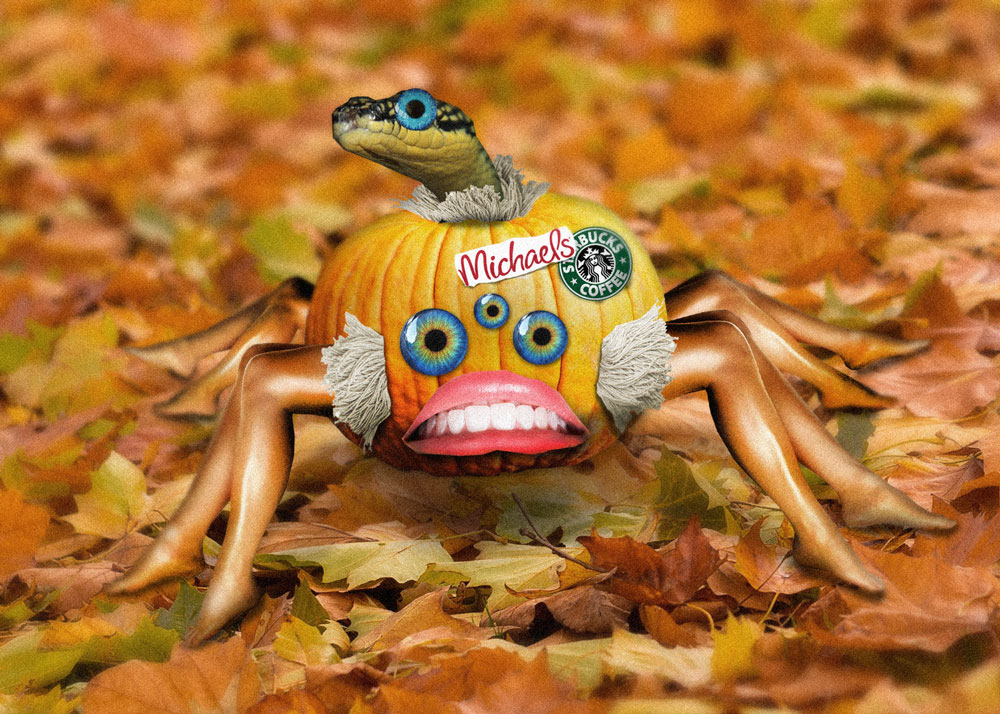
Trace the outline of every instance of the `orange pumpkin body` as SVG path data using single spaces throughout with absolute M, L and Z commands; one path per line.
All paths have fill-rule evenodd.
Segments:
M 595 394 L 602 340 L 615 326 L 638 318 L 663 299 L 662 287 L 647 253 L 619 217 L 604 207 L 584 199 L 549 193 L 541 197 L 526 216 L 506 222 L 436 223 L 405 211 L 384 216 L 340 244 L 329 258 L 317 282 L 305 333 L 307 344 L 329 344 L 344 333 L 346 312 L 383 335 L 392 414 L 379 428 L 370 448 L 375 456 L 400 469 L 418 469 L 432 473 L 490 475 L 502 472 L 578 463 L 606 447 L 617 438 L 612 419 Z M 588 430 L 588 438 L 577 447 L 530 455 L 500 451 L 476 456 L 447 456 L 415 453 L 401 438 L 438 387 L 465 373 L 502 369 L 538 380 L 556 389 Z M 573 294 L 560 280 L 557 263 L 518 277 L 466 288 L 455 270 L 455 254 L 514 238 L 542 235 L 563 225 L 573 231 L 596 225 L 615 231 L 626 243 L 632 258 L 632 274 L 624 289 L 604 301 L 585 300 Z M 422 374 L 409 367 L 401 353 L 398 339 L 405 323 L 416 312 L 431 307 L 449 311 L 463 322 L 469 335 L 466 358 L 452 371 L 437 377 Z M 563 355 L 552 364 L 534 365 L 522 358 L 513 346 L 513 330 L 518 317 L 534 310 L 547 310 L 559 316 L 567 328 L 569 342 Z M 473 304 L 485 293 L 497 293 L 509 303 L 511 319 L 498 329 L 486 329 L 473 320 Z M 359 440 L 344 424 L 337 424 L 354 442 Z

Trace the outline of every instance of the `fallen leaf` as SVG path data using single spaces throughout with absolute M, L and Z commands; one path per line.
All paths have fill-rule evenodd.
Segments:
M 235 635 L 224 642 L 214 642 L 193 650 L 177 645 L 168 661 L 160 663 L 130 661 L 102 672 L 90 680 L 83 692 L 82 710 L 85 714 L 244 714 L 259 697 L 260 683 L 252 660 L 241 638 Z
M 402 540 L 389 542 L 366 542 L 336 543 L 323 546 L 312 546 L 258 555 L 255 561 L 259 563 L 287 563 L 294 566 L 318 566 L 323 568 L 323 581 L 328 583 L 345 582 L 347 589 L 355 589 L 385 578 L 390 578 L 400 583 L 416 580 L 432 565 L 449 563 L 452 559 L 436 540 Z
M 24 502 L 16 491 L 0 490 L 0 512 L 3 516 L 0 520 L 0 583 L 16 571 L 32 564 L 35 552 L 44 535 L 49 522 L 49 515 L 43 508 Z
M 595 634 L 610 634 L 612 630 L 625 627 L 627 619 L 633 607 L 630 601 L 620 596 L 599 590 L 592 586 L 580 586 L 506 608 L 492 614 L 492 622 L 500 627 L 509 626 L 524 630 L 533 626 L 537 620 L 547 614 L 555 622 L 573 632 Z
M 793 594 L 828 583 L 825 579 L 811 576 L 801 569 L 790 556 L 789 549 L 778 546 L 768 546 L 762 540 L 760 534 L 764 521 L 758 520 L 739 540 L 734 549 L 736 571 L 744 577 L 753 589 L 769 593 Z
M 988 630 L 996 614 L 997 581 L 988 570 L 953 565 L 937 557 L 918 557 L 858 548 L 862 560 L 886 579 L 886 593 L 880 598 L 868 596 L 844 586 L 831 589 L 805 611 L 802 620 L 805 627 L 821 644 L 866 649 L 916 649 L 941 653 L 964 635 Z
M 958 419 L 993 401 L 1000 393 L 1000 374 L 993 360 L 972 349 L 963 348 L 949 341 L 938 341 L 927 351 L 877 370 L 858 374 L 857 378 L 867 386 L 882 394 L 893 397 L 917 416 Z
M 714 649 L 711 659 L 712 677 L 718 681 L 727 682 L 750 677 L 756 673 L 753 655 L 754 647 L 763 634 L 763 626 L 748 617 L 736 617 L 729 613 L 722 630 L 713 630 L 711 634 L 714 642 Z
M 595 566 L 615 573 L 601 586 L 636 603 L 666 606 L 685 602 L 700 589 L 722 561 L 718 554 L 702 533 L 696 516 L 692 516 L 686 528 L 674 542 L 672 548 L 661 553 L 629 537 L 615 538 L 603 538 L 596 535 L 580 538 L 580 542 L 586 547 Z

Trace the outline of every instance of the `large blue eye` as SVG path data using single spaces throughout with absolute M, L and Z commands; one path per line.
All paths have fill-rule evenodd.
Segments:
M 458 318 L 449 312 L 438 309 L 425 309 L 414 314 L 405 324 L 400 335 L 400 348 L 405 361 L 414 369 L 424 374 L 435 376 L 446 374 L 456 368 L 463 360 L 467 352 L 468 342 L 466 330 Z
M 528 362 L 538 365 L 544 365 L 556 361 L 565 351 L 568 340 L 568 335 L 564 324 L 559 317 L 549 311 L 534 311 L 526 314 L 516 323 L 514 330 L 514 345 L 518 353 Z
M 425 130 L 435 121 L 437 110 L 436 100 L 425 90 L 415 88 L 404 91 L 400 94 L 395 106 L 396 120 L 405 128 L 409 130 Z
M 501 327 L 507 321 L 509 314 L 509 306 L 505 299 L 499 295 L 495 294 L 484 294 L 474 303 L 474 314 L 476 319 L 479 324 L 487 328 L 494 329 Z

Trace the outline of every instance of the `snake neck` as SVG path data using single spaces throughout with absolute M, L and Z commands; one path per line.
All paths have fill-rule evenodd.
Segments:
M 478 140 L 472 137 L 473 146 L 466 147 L 461 151 L 457 151 L 450 155 L 442 156 L 438 161 L 430 162 L 416 171 L 407 175 L 419 181 L 431 191 L 438 200 L 444 200 L 448 193 L 462 191 L 470 187 L 493 187 L 499 195 L 503 196 L 502 184 L 492 161 L 484 148 Z
M 376 100 L 366 97 L 354 97 L 333 112 L 333 135 L 343 148 L 421 182 L 441 201 L 449 194 L 472 187 L 492 187 L 502 198 L 503 186 L 493 163 L 477 137 L 471 119 L 455 106 L 434 99 L 422 90 L 409 90 L 385 99 Z M 412 119 L 398 115 L 408 107 L 406 96 L 418 92 L 422 102 L 427 100 L 427 125 L 416 128 Z

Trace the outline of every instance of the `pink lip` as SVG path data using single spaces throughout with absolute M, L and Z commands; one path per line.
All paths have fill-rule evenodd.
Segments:
M 477 455 L 497 451 L 532 454 L 577 446 L 587 440 L 588 431 L 557 390 L 540 381 L 503 370 L 471 372 L 451 380 L 439 388 L 418 414 L 403 436 L 403 441 L 417 453 L 451 455 Z M 566 422 L 567 432 L 536 428 L 505 430 L 491 428 L 478 432 L 463 431 L 458 434 L 445 433 L 439 436 L 427 436 L 411 439 L 423 423 L 435 415 L 472 405 L 491 405 L 505 402 L 546 408 Z

